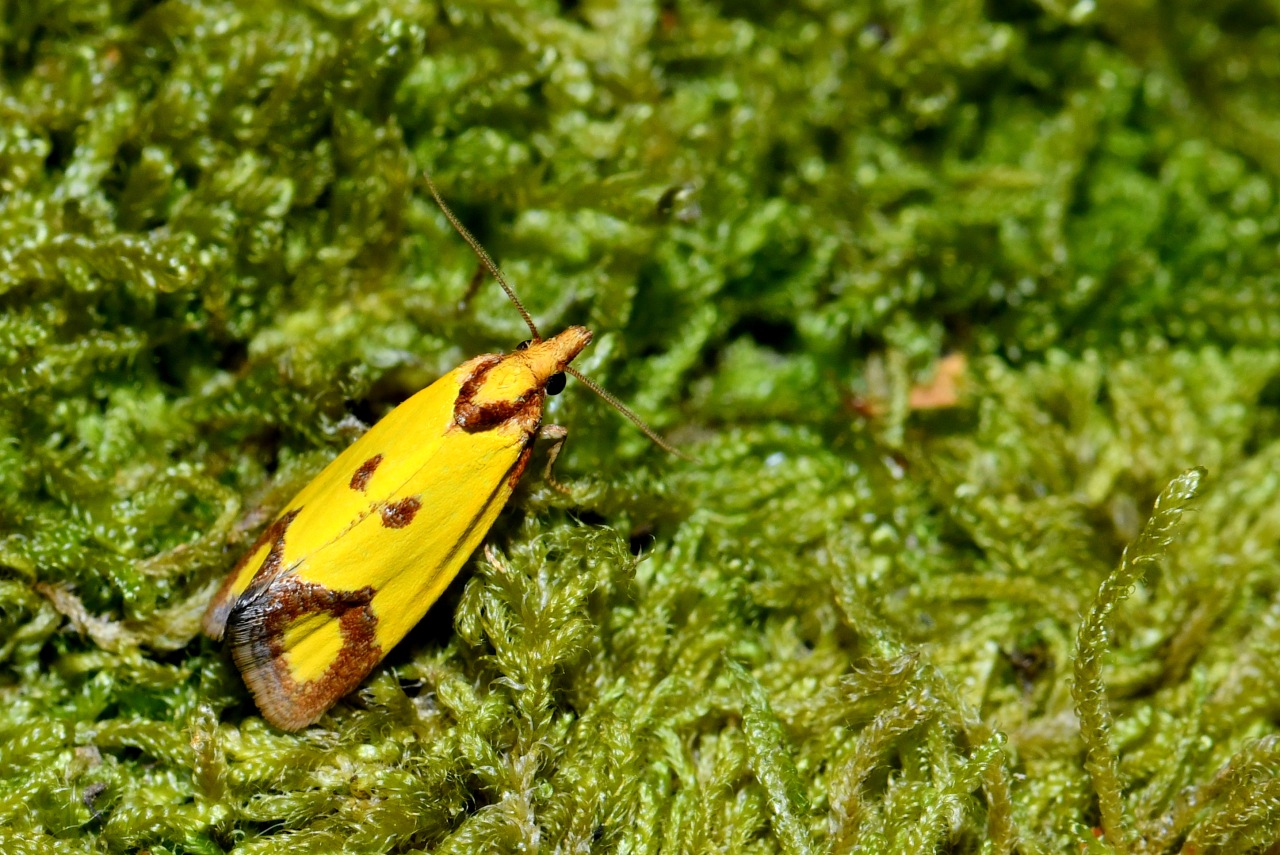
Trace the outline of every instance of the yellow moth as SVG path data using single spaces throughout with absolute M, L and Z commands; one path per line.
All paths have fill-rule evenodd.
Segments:
M 565 436 L 564 428 L 541 425 L 545 398 L 563 388 L 566 371 L 603 396 L 663 447 L 672 450 L 627 409 L 568 365 L 591 340 L 590 330 L 575 325 L 545 341 L 497 267 L 446 206 L 429 178 L 426 182 L 443 212 L 512 299 L 533 334 L 532 340 L 511 354 L 486 354 L 467 361 L 397 407 L 336 458 L 284 508 L 221 585 L 204 615 L 203 630 L 216 640 L 226 637 L 234 660 L 265 719 L 290 731 L 312 724 L 340 698 L 354 690 L 440 596 L 490 528 L 524 471 L 537 436 L 552 437 L 547 474 Z

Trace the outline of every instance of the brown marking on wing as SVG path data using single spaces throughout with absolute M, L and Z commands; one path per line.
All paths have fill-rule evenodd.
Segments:
M 206 635 L 217 641 L 223 637 L 228 617 L 235 604 L 230 595 L 230 590 L 251 557 L 255 555 L 265 543 L 271 543 L 270 550 L 253 575 L 254 580 L 266 577 L 273 577 L 279 571 L 284 549 L 286 532 L 302 508 L 297 508 L 278 517 L 259 537 L 240 559 L 234 568 L 225 578 L 208 606 L 202 621 L 202 627 Z
M 351 489 L 363 493 L 376 470 L 383 460 L 383 455 L 379 453 L 364 461 L 351 477 L 350 484 Z
M 386 505 L 381 510 L 381 522 L 384 527 L 397 529 L 405 527 L 411 523 L 421 506 L 419 499 L 415 496 L 411 496 L 397 502 Z
M 236 604 L 228 620 L 228 636 L 233 658 L 265 719 L 283 730 L 297 730 L 314 722 L 338 700 L 356 688 L 385 655 L 376 641 L 377 617 L 369 606 L 376 592 L 370 585 L 354 591 L 337 591 L 287 575 L 265 586 L 253 586 Z M 299 684 L 292 676 L 283 645 L 286 630 L 294 620 L 310 614 L 327 614 L 338 622 L 343 644 L 338 655 L 320 678 Z
M 533 450 L 533 445 L 532 436 L 526 443 L 511 471 L 508 477 L 508 484 L 513 489 L 515 488 L 523 474 L 531 457 Z
M 461 384 L 454 408 L 454 422 L 468 433 L 478 433 L 493 429 L 533 406 L 540 415 L 542 403 L 542 390 L 536 388 L 513 400 L 492 402 L 482 405 L 476 403 L 475 397 L 490 370 L 505 358 L 498 355 L 493 355 L 478 364 L 475 370 Z

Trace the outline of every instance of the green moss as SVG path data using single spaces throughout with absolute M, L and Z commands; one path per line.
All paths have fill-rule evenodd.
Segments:
M 519 850 L 952 853 L 1267 852 L 1279 844 L 1280 580 L 1280 346 L 1277 15 L 1232 4 L 610 2 L 73 2 L 0 6 L 0 852 L 460 852 Z M 476 262 L 417 181 L 425 169 L 502 265 L 545 330 L 583 322 L 598 336 L 580 366 L 699 459 L 673 460 L 582 389 L 557 398 L 548 417 L 573 429 L 558 469 L 571 499 L 532 474 L 462 579 L 358 692 L 306 732 L 286 735 L 261 722 L 225 652 L 197 634 L 212 589 L 281 504 L 370 421 L 469 355 L 510 347 L 528 335 L 496 287 L 464 300 Z M 967 357 L 961 401 L 940 411 L 911 410 L 909 394 L 949 352 Z

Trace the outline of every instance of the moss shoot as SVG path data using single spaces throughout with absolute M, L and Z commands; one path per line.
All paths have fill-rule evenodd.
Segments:
M 570 852 L 673 853 L 1264 853 L 1280 847 L 1280 414 L 1280 14 L 1268 4 L 1175 3 L 544 0 L 74 0 L 0 4 L 0 849 L 5 855 Z M 424 170 L 499 262 L 544 330 L 586 324 L 597 337 L 578 365 L 698 460 L 671 458 L 573 381 L 547 416 L 572 431 L 557 468 L 571 495 L 549 489 L 537 461 L 495 530 L 442 601 L 360 689 L 307 731 L 286 735 L 261 721 L 226 652 L 197 633 L 213 588 L 291 494 L 381 414 L 464 359 L 526 339 L 520 318 L 490 281 L 468 296 L 476 260 L 422 187 Z

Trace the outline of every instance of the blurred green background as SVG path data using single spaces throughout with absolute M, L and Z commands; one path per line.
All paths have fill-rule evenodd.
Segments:
M 0 0 L 0 850 L 21 853 L 523 852 L 1248 853 L 1280 847 L 1280 345 L 1280 4 L 1265 2 L 610 2 Z M 577 364 L 698 460 L 669 457 L 572 381 L 547 414 L 571 433 L 557 470 L 572 494 L 550 490 L 537 460 L 478 558 L 361 689 L 309 730 L 288 735 L 263 724 L 224 650 L 197 634 L 211 591 L 289 496 L 392 406 L 473 354 L 510 349 L 528 334 L 493 282 L 465 300 L 476 261 L 420 185 L 424 170 L 501 264 L 545 331 L 585 323 L 597 338 Z

